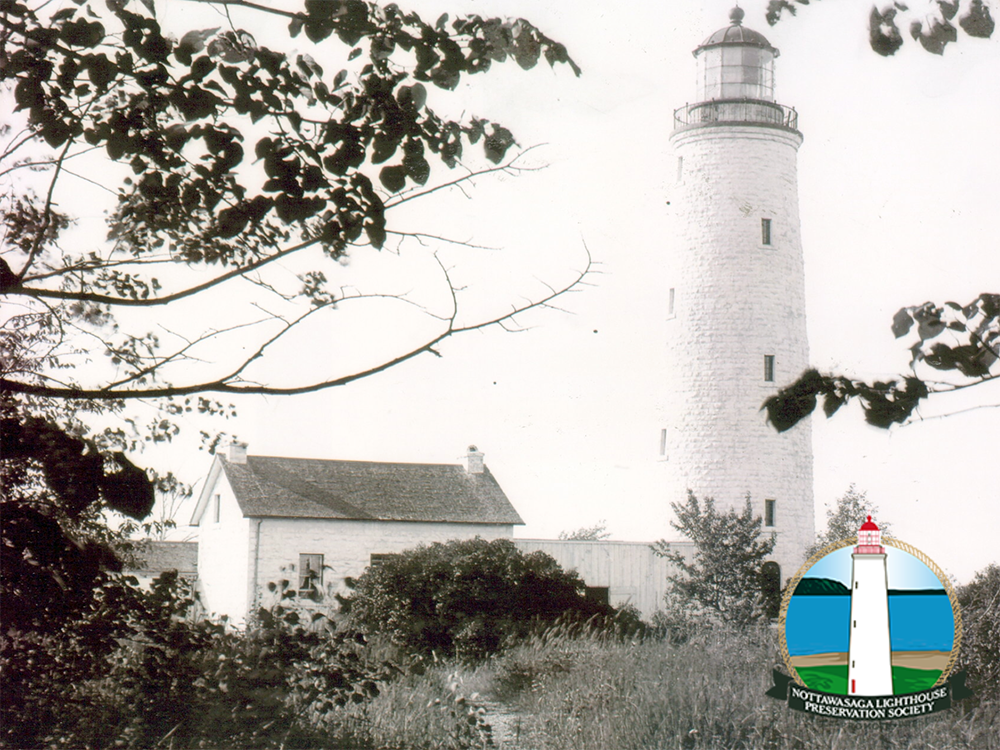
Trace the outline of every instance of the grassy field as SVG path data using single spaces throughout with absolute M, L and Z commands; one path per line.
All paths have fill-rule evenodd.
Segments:
M 679 646 L 660 641 L 618 642 L 594 636 L 575 636 L 554 629 L 476 668 L 438 665 L 420 677 L 411 676 L 392 686 L 363 710 L 370 746 L 386 748 L 452 748 L 493 746 L 506 750 L 724 750 L 773 750 L 823 748 L 830 750 L 1000 750 L 1000 705 L 989 702 L 971 710 L 961 706 L 927 717 L 883 723 L 837 721 L 791 711 L 781 702 L 765 697 L 772 666 L 781 666 L 773 631 L 763 630 L 740 634 L 717 632 L 698 636 Z

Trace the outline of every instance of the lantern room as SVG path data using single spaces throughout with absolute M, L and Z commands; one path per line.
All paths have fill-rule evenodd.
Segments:
M 879 528 L 876 524 L 872 522 L 872 517 L 869 515 L 866 522 L 861 526 L 858 535 L 858 545 L 855 550 L 855 554 L 884 554 L 885 550 L 881 543 L 881 533 Z
M 731 25 L 716 32 L 706 39 L 694 52 L 698 65 L 698 96 L 700 101 L 723 100 L 752 100 L 774 102 L 774 60 L 779 53 L 762 34 L 742 26 L 744 11 L 737 6 L 730 13 Z

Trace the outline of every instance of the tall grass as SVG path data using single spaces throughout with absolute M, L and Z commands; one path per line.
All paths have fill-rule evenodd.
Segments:
M 510 750 L 630 750 L 720 748 L 728 750 L 775 750 L 806 748 L 838 750 L 1000 750 L 1000 707 L 994 701 L 968 711 L 960 707 L 926 717 L 883 723 L 851 722 L 826 719 L 789 710 L 785 705 L 764 695 L 769 686 L 771 666 L 780 664 L 775 635 L 766 629 L 738 632 L 719 630 L 702 633 L 679 645 L 658 641 L 631 641 L 598 635 L 561 632 L 556 628 L 509 651 L 490 665 L 493 674 L 492 693 L 520 716 L 518 738 L 497 738 Z

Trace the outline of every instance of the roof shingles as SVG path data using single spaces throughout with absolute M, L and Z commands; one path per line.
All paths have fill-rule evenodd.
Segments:
M 246 464 L 238 464 L 221 457 L 226 475 L 245 516 L 358 520 L 442 522 L 497 524 L 524 524 L 488 469 L 479 474 L 470 474 L 460 465 L 388 463 L 248 456 Z

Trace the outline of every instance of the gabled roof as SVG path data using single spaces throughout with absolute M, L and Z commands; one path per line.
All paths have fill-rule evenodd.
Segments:
M 157 575 L 168 570 L 175 570 L 183 577 L 190 577 L 196 574 L 197 567 L 198 547 L 197 542 L 163 541 L 150 540 L 142 542 L 135 552 L 135 565 L 129 569 L 141 575 Z
M 461 465 L 391 463 L 248 456 L 245 464 L 235 463 L 221 456 L 215 458 L 221 472 L 214 465 L 212 475 L 225 474 L 244 516 L 325 519 L 510 524 L 524 524 L 488 468 L 484 467 L 482 473 L 468 473 Z M 206 504 L 200 502 L 193 523 L 197 524 Z M 215 483 L 210 475 L 209 486 Z

